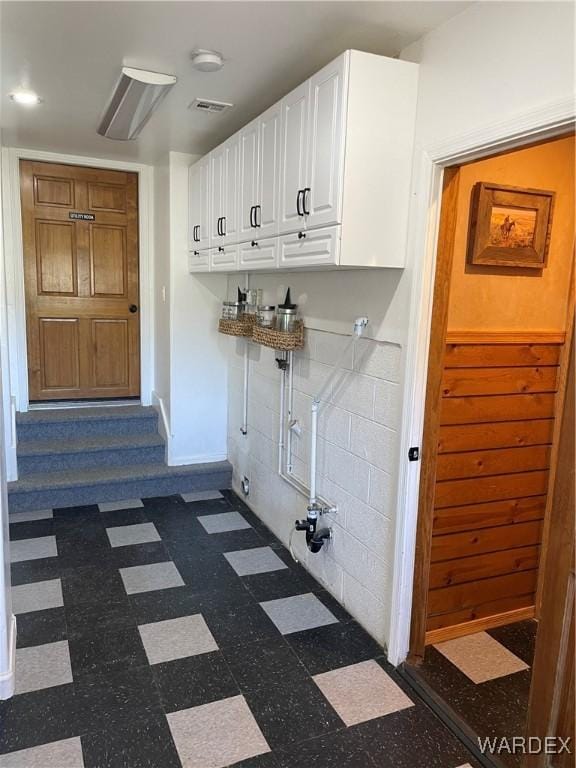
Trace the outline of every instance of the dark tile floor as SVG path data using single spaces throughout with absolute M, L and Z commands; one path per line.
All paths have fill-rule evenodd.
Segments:
M 423 664 L 417 668 L 417 674 L 463 721 L 479 738 L 485 738 L 523 736 L 525 731 L 537 622 L 529 620 L 489 630 L 485 633 L 521 661 L 529 667 L 503 674 L 509 661 L 514 665 L 514 659 L 494 659 L 495 677 L 476 683 L 455 663 L 450 660 L 434 646 L 427 647 Z M 502 752 L 499 760 L 512 766 L 519 766 L 521 759 L 521 754 L 513 755 Z M 501 655 L 498 647 L 494 646 L 496 654 Z M 487 657 L 491 650 L 485 648 Z
M 388 664 L 381 649 L 321 586 L 291 560 L 285 549 L 236 496 L 225 491 L 219 498 L 185 502 L 181 497 L 134 500 L 121 509 L 94 506 L 47 511 L 37 519 L 11 523 L 11 539 L 20 543 L 12 567 L 14 607 L 18 624 L 16 696 L 0 704 L 0 768 L 225 768 L 454 768 L 477 764 Z

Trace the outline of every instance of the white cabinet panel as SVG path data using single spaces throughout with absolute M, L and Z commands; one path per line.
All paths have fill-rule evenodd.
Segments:
M 257 203 L 258 179 L 258 138 L 259 124 L 257 119 L 240 131 L 239 184 L 239 241 L 251 239 L 256 231 L 254 216 Z
M 283 268 L 301 268 L 326 265 L 338 265 L 340 248 L 340 226 L 323 229 L 303 230 L 293 234 L 284 235 L 279 238 L 279 252 L 278 267 Z
M 237 245 L 223 245 L 216 248 L 212 248 L 208 250 L 210 269 L 212 271 L 233 271 L 237 269 L 238 265 L 238 252 L 239 246 Z
M 224 233 L 223 243 L 228 245 L 238 242 L 239 234 L 239 227 L 238 206 L 239 202 L 238 189 L 239 169 L 240 135 L 236 134 L 224 144 L 224 181 L 223 204 L 223 220 L 221 229 Z
M 188 260 L 189 272 L 209 272 L 209 249 L 203 250 L 194 250 L 189 253 Z
M 189 250 L 207 248 L 209 244 L 209 211 L 210 207 L 209 192 L 210 187 L 209 182 L 210 166 L 209 155 L 195 163 L 189 170 Z
M 310 80 L 289 93 L 282 101 L 282 132 L 280 186 L 280 216 L 279 229 L 280 233 L 293 231 L 304 226 L 304 214 L 302 206 L 304 190 L 306 186 L 308 131 L 308 119 L 310 96 Z
M 344 110 L 346 70 L 346 57 L 340 57 L 311 78 L 310 85 L 311 89 L 310 102 L 308 142 L 307 189 L 304 201 L 306 227 L 326 226 L 341 223 L 342 191 L 344 160 Z
M 224 213 L 225 175 L 225 155 L 224 146 L 220 146 L 209 154 L 209 160 L 210 218 L 209 219 L 209 244 L 211 248 L 220 245 L 222 241 L 222 237 L 221 224 Z
M 278 256 L 278 237 L 256 240 L 239 244 L 239 269 L 244 270 L 256 270 L 259 268 L 273 268 L 277 266 Z
M 279 183 L 280 165 L 281 130 L 281 102 L 266 111 L 258 120 L 258 141 L 259 145 L 258 158 L 258 179 L 257 210 L 255 214 L 259 238 L 271 237 L 278 233 L 278 220 L 280 208 L 279 197 L 280 187 Z

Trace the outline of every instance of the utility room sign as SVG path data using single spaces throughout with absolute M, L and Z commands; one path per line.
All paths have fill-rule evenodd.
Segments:
M 94 214 L 78 212 L 69 212 L 69 218 L 74 220 L 91 221 L 95 221 L 95 216 Z

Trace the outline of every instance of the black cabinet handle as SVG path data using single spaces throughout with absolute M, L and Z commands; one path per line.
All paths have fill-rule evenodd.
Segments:
M 254 218 L 255 208 L 255 206 L 251 206 L 250 213 L 250 225 L 251 227 L 255 227 L 256 226 Z
M 133 314 L 137 312 L 138 310 L 138 306 L 134 304 L 131 304 L 129 307 L 129 312 Z
M 198 233 L 199 225 L 195 225 L 193 228 L 193 241 L 195 242 L 199 242 L 199 238 Z
M 222 231 L 221 233 L 223 237 L 224 236 L 226 235 L 226 218 L 224 215 L 222 218 L 222 226 L 221 224 Z
M 306 233 L 302 232 L 299 232 L 298 235 L 298 239 L 302 239 L 306 237 Z
M 224 221 L 224 217 L 220 217 L 218 220 L 217 227 L 217 231 L 218 235 L 223 236 L 225 235 L 223 223 Z
M 302 202 L 303 214 L 306 215 L 310 215 L 310 210 L 306 208 L 307 196 L 311 191 L 310 188 L 306 187 L 303 191 Z
M 194 256 L 199 256 L 199 251 L 196 251 L 196 249 L 193 253 Z
M 258 205 L 254 206 L 254 215 L 255 227 L 259 228 L 260 226 L 261 228 L 261 205 Z
M 254 240 L 251 241 L 251 246 L 254 247 L 258 245 L 258 242 Z
M 218 248 L 219 253 L 220 252 L 224 252 L 224 247 L 220 246 Z
M 298 216 L 302 216 L 304 215 L 303 211 L 301 207 L 301 203 L 302 197 L 304 190 L 298 190 L 297 197 L 297 214 Z
M 221 218 L 218 218 L 217 221 L 217 235 L 221 235 L 220 225 L 221 223 Z

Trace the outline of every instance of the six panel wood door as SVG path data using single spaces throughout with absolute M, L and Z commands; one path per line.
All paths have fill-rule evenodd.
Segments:
M 140 394 L 137 174 L 29 161 L 21 161 L 21 187 L 30 401 L 134 397 Z

